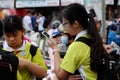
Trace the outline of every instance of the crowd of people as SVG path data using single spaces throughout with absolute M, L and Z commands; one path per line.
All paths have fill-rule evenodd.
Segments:
M 10 52 L 14 52 L 12 53 L 19 58 L 19 63 L 17 73 L 17 80 L 36 80 L 36 77 L 41 79 L 52 80 L 97 80 L 98 78 L 99 67 L 98 62 L 99 62 L 101 57 L 105 55 L 101 54 L 101 53 L 106 52 L 106 54 L 110 48 L 111 50 L 111 46 L 103 44 L 103 40 L 99 33 L 101 25 L 99 21 L 86 11 L 85 7 L 82 5 L 77 3 L 73 3 L 65 7 L 61 12 L 61 16 L 62 20 L 58 19 L 54 20 L 51 20 L 48 31 L 44 28 L 44 24 L 46 19 L 44 15 L 41 13 L 38 14 L 35 12 L 28 11 L 26 15 L 26 16 L 23 17 L 23 19 L 16 15 L 11 15 L 7 16 L 2 20 L 0 21 L 5 25 L 0 25 L 4 27 L 4 29 L 3 30 L 1 26 L 0 29 L 4 31 L 1 31 L 1 37 L 3 32 L 4 41 L 3 44 L 3 49 Z M 34 56 L 32 58 L 31 52 L 30 54 L 31 45 L 33 45 L 30 40 L 30 39 L 25 36 L 25 33 L 29 33 L 33 30 L 40 33 L 40 39 L 43 37 L 41 33 L 42 31 L 46 31 L 50 36 L 48 39 L 44 38 L 46 42 L 44 50 L 44 54 L 42 49 L 38 46 L 37 45 L 37 50 Z M 76 40 L 81 37 L 84 37 L 88 39 L 89 39 L 91 47 L 82 42 Z M 50 66 L 49 68 L 44 59 L 45 54 L 47 54 L 50 59 Z M 108 29 L 114 30 L 112 26 Z M 110 34 L 109 36 L 112 35 L 113 30 Z M 46 72 L 49 70 L 49 73 Z M 110 43 L 109 40 L 108 43 Z M 75 72 L 78 71 L 78 73 Z

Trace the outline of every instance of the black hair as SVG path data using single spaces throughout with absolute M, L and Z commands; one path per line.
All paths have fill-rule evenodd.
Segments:
M 32 11 L 31 10 L 27 10 L 26 14 L 27 13 L 28 14 L 32 14 Z
M 13 34 L 17 31 L 15 30 L 23 31 L 24 29 L 22 23 L 22 19 L 19 17 L 15 15 L 12 15 L 8 16 L 3 20 L 4 24 L 4 32 L 7 33 L 11 33 Z
M 106 52 L 103 46 L 102 39 L 99 33 L 98 32 L 95 22 L 93 18 L 93 16 L 89 15 L 88 14 L 86 10 L 83 5 L 76 3 L 74 3 L 69 5 L 64 9 L 63 9 L 62 13 L 62 17 L 66 19 L 71 23 L 69 24 L 73 24 L 74 22 L 75 21 L 76 21 L 81 24 L 81 25 L 83 28 L 83 29 L 87 30 L 89 37 L 89 39 L 91 44 L 90 48 L 91 47 L 90 62 L 90 66 L 92 70 L 98 71 L 99 67 L 99 62 L 100 62 L 102 57 L 105 56 L 107 56 L 107 54 L 103 55 L 103 53 L 107 53 Z
M 96 17 L 96 14 L 93 8 L 89 10 L 89 13 L 92 17 Z
M 85 30 L 88 25 L 88 15 L 83 6 L 78 4 L 79 3 L 75 3 L 73 4 L 68 5 L 64 10 L 63 9 L 61 16 L 62 14 L 62 17 L 66 18 L 68 21 L 69 19 L 69 21 L 71 24 L 75 22 L 73 21 L 77 21 L 80 22 L 83 27 L 84 25 L 84 28 Z
M 3 35 L 3 24 L 1 19 L 0 22 L 0 39 Z
M 34 10 L 30 12 L 32 13 L 32 15 L 38 14 L 38 12 Z

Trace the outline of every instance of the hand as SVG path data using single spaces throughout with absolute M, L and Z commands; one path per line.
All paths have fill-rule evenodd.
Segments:
M 49 46 L 53 49 L 58 49 L 57 43 L 56 43 L 54 39 L 50 38 L 46 40 L 48 41 L 47 42 Z
M 82 80 L 81 76 L 79 75 L 70 75 L 68 78 L 68 80 Z
M 109 53 L 112 51 L 112 47 L 110 45 L 104 44 L 103 45 L 104 47 L 108 54 Z

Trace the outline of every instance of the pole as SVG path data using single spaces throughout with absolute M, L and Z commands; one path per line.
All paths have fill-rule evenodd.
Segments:
M 61 11 L 61 0 L 59 0 L 59 11 Z
M 16 8 L 16 0 L 14 0 L 14 8 Z
M 102 2 L 101 3 L 102 15 L 102 22 L 101 20 L 102 24 L 100 33 L 102 37 L 106 42 L 107 35 L 106 37 L 106 17 L 105 12 L 106 14 L 105 9 L 106 9 L 105 4 L 105 0 L 101 0 Z

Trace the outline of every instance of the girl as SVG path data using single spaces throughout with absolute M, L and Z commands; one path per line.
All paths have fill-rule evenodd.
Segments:
M 95 23 L 93 18 L 90 16 L 88 14 L 84 7 L 80 4 L 76 3 L 75 3 L 68 5 L 64 10 L 63 8 L 62 15 L 62 19 L 63 23 L 62 24 L 70 35 L 72 36 L 76 36 L 74 40 L 70 45 L 67 50 L 66 54 L 63 60 L 61 62 L 61 58 L 60 58 L 58 46 L 56 44 L 53 39 L 50 39 L 47 41 L 50 47 L 52 47 L 54 52 L 54 62 L 55 70 L 54 70 L 59 80 L 65 80 L 69 78 L 68 76 L 75 73 L 76 70 L 78 70 L 81 76 L 82 77 L 78 77 L 72 76 L 75 77 L 71 80 L 97 80 L 97 74 L 99 66 L 97 65 L 100 60 L 99 60 L 102 55 L 101 53 L 106 52 L 103 46 L 102 41 L 102 40 L 99 34 Z M 91 46 L 89 46 L 79 41 L 75 41 L 80 37 L 85 37 L 89 39 L 91 43 Z

